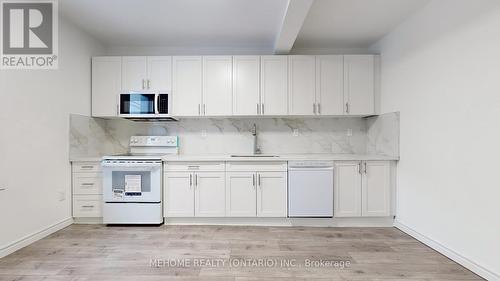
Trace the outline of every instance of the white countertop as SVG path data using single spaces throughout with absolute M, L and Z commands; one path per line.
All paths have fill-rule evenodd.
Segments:
M 365 154 L 275 154 L 279 157 L 233 157 L 229 154 L 206 154 L 202 155 L 171 155 L 162 157 L 162 160 L 167 162 L 170 161 L 214 161 L 290 161 L 299 160 L 335 160 L 340 161 L 342 160 L 347 161 L 351 160 L 355 161 L 368 160 L 385 160 L 383 161 L 399 160 L 399 157 L 381 155 Z M 102 160 L 103 156 L 83 156 L 79 157 L 72 157 L 69 162 L 98 162 Z M 242 153 L 237 155 L 243 155 Z M 268 155 L 267 153 L 262 155 Z

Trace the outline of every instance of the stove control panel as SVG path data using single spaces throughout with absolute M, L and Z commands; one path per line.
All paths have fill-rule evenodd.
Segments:
M 131 136 L 130 141 L 130 146 L 133 147 L 178 147 L 178 137 L 176 136 Z

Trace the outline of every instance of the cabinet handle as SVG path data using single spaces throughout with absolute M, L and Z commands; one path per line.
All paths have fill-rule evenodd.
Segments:
M 346 103 L 346 113 L 349 113 L 349 103 Z
M 313 113 L 316 114 L 316 105 L 317 104 L 313 103 Z
M 194 176 L 194 184 L 196 188 L 198 185 L 198 176 L 196 173 Z
M 201 104 L 198 104 L 198 115 L 201 115 Z
M 257 108 L 257 114 L 260 115 L 260 107 L 258 103 L 256 104 Z
M 85 208 L 94 208 L 94 205 L 83 205 L 80 207 Z
M 190 174 L 189 177 L 189 184 L 191 188 L 192 185 L 192 174 Z
M 264 105 L 262 102 L 261 107 L 261 114 L 264 115 Z
M 317 105 L 317 113 L 320 114 L 321 114 L 321 107 L 319 102 Z
M 253 184 L 254 189 L 256 184 L 255 178 L 255 174 L 253 174 L 252 176 Z
M 95 167 L 93 166 L 81 166 L 82 169 L 92 169 Z
M 367 174 L 367 164 L 368 163 L 364 162 L 364 173 Z
M 261 186 L 261 178 L 260 174 L 257 174 L 257 180 L 258 178 L 257 183 L 260 188 Z
M 80 185 L 85 186 L 92 186 L 95 184 L 93 183 L 83 183 Z
M 362 164 L 360 161 L 358 165 L 358 170 L 359 174 L 362 174 Z
M 116 115 L 119 115 L 119 106 L 117 103 L 116 108 Z
M 150 89 L 150 87 L 151 83 L 149 79 L 147 81 L 147 88 Z
M 142 79 L 142 88 L 144 91 L 145 87 L 145 79 Z
M 206 115 L 206 104 L 203 104 L 203 115 Z

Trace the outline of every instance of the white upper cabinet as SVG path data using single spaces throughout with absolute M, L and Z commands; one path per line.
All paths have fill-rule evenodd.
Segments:
M 314 115 L 316 106 L 315 95 L 316 82 L 315 77 L 316 66 L 315 68 L 315 56 L 309 56 L 296 55 L 292 56 L 289 56 L 289 115 Z
M 261 56 L 261 71 L 260 73 L 261 77 L 260 81 L 261 97 L 261 115 L 288 115 L 288 63 L 287 56 L 271 56 Z
M 391 167 L 390 162 L 384 161 L 367 161 L 363 163 L 363 174 L 362 197 L 362 216 L 390 216 L 390 202 L 391 172 Z
M 121 90 L 121 57 L 92 57 L 92 116 L 97 117 L 113 117 L 118 115 L 118 96 Z
M 202 111 L 202 57 L 198 56 L 178 56 L 173 58 L 173 92 L 172 90 L 173 98 L 173 115 L 178 116 L 197 116 L 201 115 Z
M 204 116 L 228 116 L 232 115 L 232 56 L 205 56 L 203 59 L 203 105 L 202 111 Z
M 159 57 L 129 56 L 122 58 L 122 90 L 126 92 L 131 91 L 162 91 L 170 93 L 172 85 L 172 57 Z
M 261 113 L 260 92 L 259 94 L 260 88 L 260 56 L 233 56 L 233 115 L 257 115 Z
M 316 115 L 340 115 L 344 114 L 344 105 L 343 68 L 344 70 L 343 61 L 343 55 L 327 55 L 323 56 L 316 56 Z
M 344 55 L 344 101 L 345 113 L 351 115 L 367 115 L 374 114 L 374 55 Z
M 131 91 L 140 91 L 147 90 L 147 58 L 142 56 L 131 56 L 127 57 L 122 57 L 122 90 L 126 92 Z
M 151 57 L 147 57 L 147 70 L 148 75 L 147 86 L 148 90 L 152 90 L 164 92 L 171 93 L 172 89 L 172 57 L 168 56 L 155 56 Z

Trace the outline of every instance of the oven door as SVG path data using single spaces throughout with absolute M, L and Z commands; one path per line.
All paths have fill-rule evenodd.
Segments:
M 137 117 L 153 117 L 157 115 L 158 94 L 151 92 L 132 92 L 128 93 L 120 94 L 119 103 L 119 116 L 124 117 L 128 117 L 132 118 Z
M 103 196 L 104 202 L 136 202 L 159 203 L 161 202 L 162 166 L 161 161 L 143 160 L 145 161 L 113 160 L 106 160 L 102 162 L 103 170 Z

